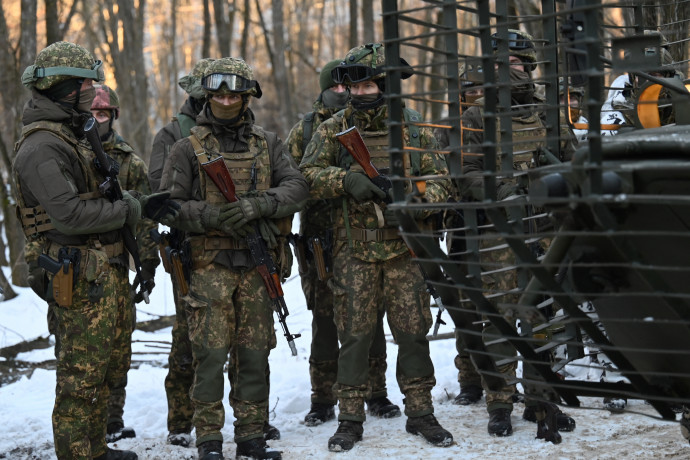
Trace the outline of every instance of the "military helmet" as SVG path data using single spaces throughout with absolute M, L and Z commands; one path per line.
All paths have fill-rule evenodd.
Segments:
M 201 85 L 207 94 L 246 94 L 251 95 L 257 98 L 261 98 L 262 92 L 259 83 L 253 79 L 253 72 L 250 66 L 243 60 L 239 58 L 227 57 L 212 61 L 206 69 L 201 80 Z
M 483 67 L 480 61 L 468 59 L 465 63 L 461 65 L 459 71 L 460 85 L 462 89 L 484 84 Z
M 537 56 L 533 38 L 530 34 L 516 29 L 508 29 L 507 39 L 510 55 L 517 56 L 524 62 L 529 63 L 525 65 L 526 70 L 531 71 L 536 69 Z M 498 34 L 494 33 L 492 36 L 492 47 L 494 51 L 497 51 L 499 47 L 499 41 Z
M 346 55 L 343 61 L 331 71 L 332 80 L 338 83 L 355 83 L 373 79 L 381 79 L 385 77 L 385 63 L 384 45 L 380 43 L 369 43 L 351 49 Z M 403 66 L 402 75 L 403 79 L 409 78 L 412 74 L 412 68 L 404 59 L 400 58 L 400 66 Z
M 120 106 L 119 102 L 119 98 L 116 92 L 111 87 L 104 85 L 94 85 L 95 91 L 95 96 L 91 108 L 93 110 L 111 110 L 113 113 L 113 118 L 115 119 L 119 118 L 119 111 Z
M 178 81 L 178 85 L 190 96 L 196 99 L 204 99 L 205 95 L 204 89 L 201 85 L 201 80 L 210 64 L 216 60 L 212 58 L 205 58 L 198 61 L 188 75 L 181 77 Z
M 33 87 L 39 90 L 45 90 L 62 81 L 75 78 L 92 79 L 97 82 L 105 80 L 102 68 L 102 62 L 94 59 L 91 53 L 83 47 L 73 43 L 61 41 L 52 44 L 40 51 L 36 57 L 34 64 L 27 67 L 22 76 L 22 83 L 27 87 Z
M 330 88 L 339 84 L 333 80 L 331 73 L 333 69 L 337 67 L 343 60 L 338 59 L 329 62 L 325 65 L 323 67 L 320 73 L 319 80 L 320 88 L 322 92 Z

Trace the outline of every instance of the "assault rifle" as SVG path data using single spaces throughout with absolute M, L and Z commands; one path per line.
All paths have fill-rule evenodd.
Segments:
M 246 236 L 246 241 L 250 251 L 252 258 L 265 285 L 273 304 L 273 309 L 277 312 L 280 324 L 293 356 L 297 356 L 297 350 L 294 342 L 294 338 L 299 338 L 302 334 L 291 334 L 286 323 L 286 318 L 289 314 L 281 285 L 279 272 L 261 235 L 255 223 L 253 233 Z M 222 156 L 201 164 L 205 172 L 218 188 L 229 203 L 238 201 L 233 180 Z
M 95 117 L 90 117 L 85 122 L 82 129 L 96 156 L 94 163 L 96 167 L 106 178 L 105 182 L 99 185 L 99 191 L 112 202 L 123 199 L 123 193 L 118 178 L 118 167 L 113 165 L 113 160 L 104 151 L 97 130 L 97 125 Z M 149 295 L 153 288 L 153 281 L 144 279 L 142 273 L 142 266 L 136 239 L 131 229 L 127 224 L 120 229 L 126 250 L 132 257 L 137 275 L 141 288 L 139 292 L 139 297 L 143 298 L 147 304 L 150 302 Z
M 380 189 L 386 193 L 386 197 L 384 201 L 388 203 L 392 202 L 389 192 L 392 187 L 392 183 L 388 177 L 381 174 L 371 161 L 371 155 L 356 126 L 352 126 L 346 130 L 335 135 L 338 140 L 362 168 L 369 179 Z M 442 319 L 442 314 L 445 309 L 442 300 L 435 287 L 428 279 L 426 273 L 419 261 L 418 266 L 427 286 L 427 290 L 433 298 L 439 309 L 436 318 L 432 335 L 436 336 L 439 328 L 441 324 L 446 324 Z M 414 253 L 408 246 L 411 256 L 415 257 Z M 421 188 L 420 183 L 417 188 Z

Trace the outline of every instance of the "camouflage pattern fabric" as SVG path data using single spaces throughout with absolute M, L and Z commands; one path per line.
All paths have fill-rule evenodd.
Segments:
M 337 401 L 333 393 L 333 386 L 336 380 L 339 349 L 335 324 L 333 320 L 333 297 L 326 281 L 319 280 L 312 255 L 307 249 L 307 266 L 300 273 L 302 288 L 308 308 L 313 314 L 311 351 L 309 361 L 309 368 L 312 392 L 310 402 L 315 403 L 335 405 Z M 333 226 L 333 200 L 310 200 L 300 214 L 300 237 L 307 238 L 317 235 L 323 239 L 324 234 Z M 377 324 L 376 333 L 370 354 L 370 368 L 369 377 L 373 397 L 387 397 L 385 373 L 387 369 L 385 335 L 381 318 Z M 290 154 L 298 165 L 303 158 L 304 120 L 300 120 L 291 130 L 286 141 Z M 313 104 L 314 114 L 312 134 L 321 123 L 332 116 L 337 109 L 326 108 L 319 100 Z
M 463 341 L 456 329 L 456 349 L 458 353 L 454 359 L 455 366 L 458 370 L 458 381 L 461 388 L 471 385 L 481 386 L 481 376 L 474 365 Z
M 269 351 L 277 345 L 273 322 L 273 312 L 270 307 L 270 299 L 257 269 L 236 271 L 214 263 L 192 272 L 189 296 L 185 299 L 188 305 L 187 315 L 194 359 L 197 364 L 194 382 L 190 392 L 195 409 L 193 423 L 196 428 L 197 445 L 210 440 L 223 440 L 220 431 L 224 424 L 225 416 L 222 400 L 224 384 L 222 371 L 230 351 L 233 357 L 231 367 L 233 387 L 230 394 L 230 401 L 235 417 L 235 443 L 263 436 L 263 426 L 266 419 L 269 392 L 265 374 L 268 364 Z
M 333 292 L 335 319 L 342 351 L 338 364 L 337 382 L 333 390 L 339 401 L 339 420 L 365 421 L 364 402 L 372 397 L 372 389 L 369 384 L 369 363 L 360 356 L 368 355 L 374 338 L 377 321 L 385 312 L 394 338 L 399 348 L 396 375 L 401 391 L 404 395 L 405 413 L 408 417 L 423 416 L 434 412 L 430 391 L 435 384 L 434 369 L 429 354 L 429 346 L 426 335 L 432 323 L 430 308 L 430 298 L 419 270 L 414 268 L 409 253 L 374 264 L 361 260 L 347 249 L 337 255 L 334 262 L 334 275 L 330 284 Z
M 129 286 L 126 268 L 112 265 L 103 275 L 101 285 L 80 280 L 74 287 L 72 304 L 69 308 L 56 307 L 55 312 L 58 319 L 58 336 L 61 344 L 56 373 L 56 397 L 52 420 L 57 457 L 84 460 L 89 460 L 105 453 L 106 416 L 109 387 L 126 378 L 126 371 L 129 367 L 131 354 L 131 312 L 129 296 Z

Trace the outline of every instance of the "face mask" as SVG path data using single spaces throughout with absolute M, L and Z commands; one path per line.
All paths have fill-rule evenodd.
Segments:
M 92 87 L 91 88 L 78 92 L 70 96 L 63 98 L 61 101 L 73 107 L 76 101 L 77 104 L 76 107 L 77 112 L 84 113 L 90 113 L 91 106 L 95 97 L 96 89 Z M 79 95 L 79 99 L 77 102 L 77 95 Z
M 345 108 L 346 105 L 349 98 L 349 92 L 345 91 L 339 93 L 335 92 L 330 89 L 326 89 L 322 94 L 322 102 L 326 108 Z
M 375 108 L 383 105 L 384 101 L 383 94 L 379 92 L 375 94 L 357 95 L 351 95 L 351 99 L 352 105 L 355 109 L 360 110 L 366 110 Z
M 225 105 L 220 103 L 211 98 L 209 100 L 211 111 L 214 117 L 222 121 L 235 120 L 241 113 L 243 108 L 244 102 L 241 100 L 233 104 L 229 105 Z
M 513 65 L 510 69 L 511 91 L 511 96 L 517 103 L 522 104 L 530 103 L 532 100 L 534 92 L 534 86 L 531 79 L 530 74 L 524 71 L 516 69 Z
M 103 141 L 107 139 L 110 133 L 111 129 L 111 123 L 109 119 L 108 121 L 101 124 L 99 121 L 97 131 L 100 138 Z

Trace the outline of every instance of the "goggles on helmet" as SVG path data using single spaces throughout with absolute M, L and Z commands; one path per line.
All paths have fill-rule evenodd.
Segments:
M 381 73 L 381 69 L 374 69 L 367 65 L 353 64 L 355 65 L 345 65 L 334 68 L 331 72 L 331 76 L 334 82 L 338 84 L 346 83 L 346 79 L 351 83 L 356 83 L 368 80 Z
M 531 41 L 520 34 L 513 32 L 508 32 L 507 36 L 507 40 L 509 49 L 516 50 L 530 49 L 534 47 Z M 495 32 L 492 36 L 492 47 L 495 51 L 498 49 L 498 36 Z
M 218 91 L 221 87 L 224 83 L 231 92 L 244 92 L 256 87 L 256 81 L 247 79 L 241 76 L 234 74 L 226 74 L 217 73 L 209 75 L 202 78 L 202 87 L 209 91 Z

